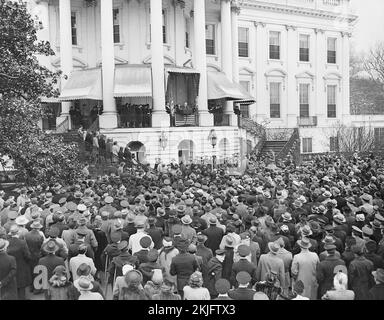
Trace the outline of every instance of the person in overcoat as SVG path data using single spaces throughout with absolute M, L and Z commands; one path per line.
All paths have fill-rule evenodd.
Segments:
M 166 237 L 162 240 L 163 246 L 161 250 L 160 248 L 159 254 L 158 261 L 161 266 L 165 269 L 164 279 L 168 281 L 173 284 L 174 289 L 177 291 L 177 277 L 170 274 L 170 268 L 172 261 L 173 258 L 179 254 L 179 250 L 173 246 L 172 238 Z
M 219 249 L 220 244 L 224 235 L 224 232 L 222 228 L 217 227 L 217 218 L 212 216 L 209 220 L 209 228 L 201 232 L 207 237 L 206 243 L 205 241 L 205 246 L 210 249 L 214 252 L 218 249 Z
M 204 283 L 205 287 L 208 280 L 208 270 L 207 265 L 209 261 L 213 258 L 213 254 L 211 249 L 207 248 L 204 243 L 207 239 L 206 235 L 200 234 L 197 237 L 197 241 L 196 248 L 197 248 L 196 252 L 196 256 L 200 256 L 201 257 L 203 262 L 201 271 L 203 276 Z
M 276 242 L 269 242 L 268 245 L 269 252 L 260 256 L 259 264 L 258 264 L 256 273 L 256 277 L 258 281 L 266 281 L 270 273 L 273 272 L 277 274 L 277 278 L 280 284 L 285 282 L 285 273 L 284 264 L 283 260 L 279 257 L 277 255 L 280 249 L 280 245 Z
M 17 266 L 16 275 L 18 295 L 18 300 L 25 300 L 26 296 L 26 288 L 32 284 L 32 275 L 30 269 L 30 263 L 31 255 L 28 247 L 26 241 L 18 238 L 18 225 L 12 225 L 10 229 L 10 234 L 9 245 L 7 251 L 8 254 L 15 257 Z
M 257 279 L 256 278 L 256 273 L 257 269 L 255 265 L 248 260 L 248 257 L 251 255 L 251 251 L 249 246 L 243 244 L 238 247 L 239 261 L 235 262 L 232 267 L 231 280 L 231 285 L 235 287 L 239 286 L 236 280 L 236 276 L 239 272 L 244 271 L 246 271 L 251 277 L 251 285 L 255 284 Z
M 33 279 L 33 271 L 36 265 L 37 265 L 41 255 L 41 247 L 44 241 L 44 236 L 40 233 L 40 229 L 43 227 L 40 222 L 39 220 L 35 221 L 31 224 L 31 231 L 28 232 L 25 236 L 25 240 L 26 242 L 31 255 L 30 262 L 31 271 L 32 277 Z
M 6 251 L 9 244 L 7 240 L 0 238 L 0 300 L 17 300 L 17 293 L 16 270 L 16 260 L 14 256 L 8 255 Z
M 211 298 L 213 299 L 218 296 L 218 293 L 215 286 L 216 282 L 220 279 L 222 279 L 222 274 L 223 262 L 225 258 L 225 250 L 218 249 L 215 253 L 215 257 L 213 257 L 208 261 L 207 266 L 207 276 L 205 281 L 204 279 L 204 285 L 209 291 Z
M 302 238 L 298 243 L 301 248 L 301 252 L 293 257 L 293 260 L 291 270 L 292 276 L 295 281 L 301 280 L 304 285 L 304 291 L 302 295 L 312 300 L 316 300 L 317 296 L 318 285 L 316 275 L 317 266 L 319 262 L 319 258 L 317 254 L 309 251 L 311 244 L 308 238 Z
M 191 275 L 197 270 L 198 266 L 197 262 L 195 258 L 192 254 L 188 253 L 187 250 L 189 244 L 187 240 L 183 239 L 179 242 L 179 246 L 178 246 L 180 253 L 172 259 L 170 270 L 170 274 L 177 277 L 177 287 L 178 291 L 181 296 L 183 295 L 183 288 L 187 285 Z
M 332 289 L 333 285 L 334 277 L 334 271 L 335 267 L 341 265 L 345 265 L 345 261 L 339 258 L 335 255 L 336 245 L 328 245 L 323 248 L 327 251 L 328 255 L 325 259 L 318 264 L 317 271 L 317 279 L 319 286 L 319 298 L 321 298 L 327 291 Z
M 352 245 L 352 251 L 355 255 L 355 259 L 349 264 L 348 271 L 348 276 L 349 288 L 355 292 L 355 300 L 368 300 L 368 294 L 370 290 L 374 284 L 372 273 L 374 268 L 373 262 L 369 260 L 364 257 L 364 246 L 360 245 Z
M 369 300 L 384 300 L 384 269 L 380 268 L 377 269 L 377 270 L 372 273 L 374 277 L 375 285 L 370 289 L 368 297 L 369 297 Z

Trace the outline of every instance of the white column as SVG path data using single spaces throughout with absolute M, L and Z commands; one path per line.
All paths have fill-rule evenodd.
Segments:
M 221 53 L 222 57 L 222 69 L 229 79 L 232 80 L 232 45 L 233 45 L 232 41 L 231 18 L 231 5 L 230 0 L 221 0 L 221 44 L 222 48 Z
M 153 108 L 152 121 L 152 126 L 157 127 L 169 127 L 170 123 L 169 117 L 165 110 L 165 94 L 164 71 L 163 37 L 162 34 L 162 1 L 156 0 L 151 0 L 150 3 L 151 39 L 152 67 Z
M 185 4 L 176 2 L 175 5 L 174 9 L 175 17 L 175 37 L 174 41 L 175 51 L 175 55 L 176 65 L 178 66 L 182 66 L 185 61 L 185 41 L 186 23 L 186 19 L 184 16 L 184 10 Z
M 40 28 L 37 32 L 37 36 L 39 40 L 48 41 L 50 41 L 50 37 L 49 14 L 49 1 L 43 1 L 39 0 L 41 1 L 36 1 L 36 5 L 34 9 L 33 8 L 32 16 L 37 16 L 40 22 L 41 30 Z M 39 62 L 44 65 L 48 67 L 50 63 L 50 57 L 48 57 L 44 55 L 39 55 L 38 58 Z
M 206 51 L 205 28 L 205 0 L 194 0 L 194 54 L 195 68 L 199 71 L 200 75 L 199 90 L 198 101 L 198 105 L 200 121 L 200 126 L 213 126 L 213 115 L 208 112 L 207 85 L 207 68 Z
M 233 64 L 232 54 L 233 46 L 232 35 L 231 10 L 231 0 L 221 0 L 221 51 L 222 69 L 225 74 L 230 81 L 234 80 L 233 79 L 232 62 Z M 230 126 L 237 126 L 237 116 L 233 110 L 234 103 L 228 100 L 225 104 L 223 113 L 230 117 Z
M 327 108 L 326 94 L 325 83 L 323 78 L 325 74 L 325 68 L 327 61 L 326 52 L 326 48 L 327 44 L 325 35 L 324 30 L 320 29 L 315 29 L 316 37 L 316 53 L 315 84 L 316 99 L 318 104 L 316 110 L 315 114 L 318 118 L 318 125 L 322 126 L 326 124 Z
M 297 84 L 297 80 L 295 77 L 296 72 L 295 71 L 296 67 L 295 65 L 298 60 L 298 49 L 296 33 L 296 28 L 293 26 L 286 26 L 287 34 L 287 76 L 286 87 L 287 93 L 282 93 L 287 95 L 287 103 L 281 103 L 281 117 L 284 122 L 284 126 L 291 128 L 297 127 L 297 118 L 299 115 L 298 88 Z
M 102 58 L 102 73 L 103 95 L 103 113 L 99 119 L 100 129 L 112 129 L 118 127 L 117 118 L 116 104 L 114 96 L 114 80 L 115 66 L 114 53 L 113 30 L 113 0 L 100 0 L 101 20 L 101 36 Z
M 231 25 L 232 33 L 231 31 L 232 39 L 232 67 L 233 81 L 237 83 L 239 83 L 239 67 L 238 46 L 238 16 L 240 13 L 240 7 L 238 6 L 232 6 L 231 17 Z
M 343 48 L 342 57 L 343 55 L 342 64 L 343 62 L 342 73 L 342 95 L 343 99 L 342 112 L 343 121 L 349 121 L 350 111 L 350 67 L 349 69 L 350 63 L 350 40 L 351 34 L 343 32 L 342 34 Z
M 269 118 L 269 92 L 267 89 L 265 73 L 265 68 L 267 60 L 266 54 L 267 52 L 266 45 L 267 47 L 266 36 L 266 27 L 265 23 L 261 22 L 255 22 L 254 24 L 256 28 L 256 98 L 257 104 L 256 109 L 257 115 L 256 120 L 262 122 L 265 118 Z
M 71 17 L 71 0 L 60 0 L 59 3 L 60 32 L 60 52 L 61 70 L 63 74 L 61 78 L 61 91 L 64 87 L 73 68 L 72 51 L 72 40 Z M 62 106 L 61 114 L 56 120 L 56 124 L 58 125 L 64 121 L 68 117 L 70 117 L 69 113 L 72 102 L 62 102 L 61 108 Z

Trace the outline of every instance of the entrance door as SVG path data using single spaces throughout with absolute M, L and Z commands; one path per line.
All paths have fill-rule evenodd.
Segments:
M 184 162 L 182 163 L 186 164 L 190 163 L 191 160 L 193 160 L 194 144 L 192 140 L 184 140 L 182 141 L 181 141 L 178 147 L 178 149 L 179 163 Z

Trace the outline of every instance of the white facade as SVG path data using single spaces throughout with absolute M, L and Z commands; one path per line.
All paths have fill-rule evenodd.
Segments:
M 102 132 L 115 139 L 123 145 L 134 140 L 144 143 L 147 160 L 152 163 L 160 156 L 166 162 L 178 156 L 178 145 L 185 139 L 194 140 L 194 157 L 209 155 L 223 156 L 218 147 L 221 140 L 227 138 L 230 143 L 225 143 L 225 153 L 231 155 L 244 153 L 246 140 L 254 146 L 258 139 L 237 126 L 237 117 L 233 112 L 233 103 L 227 102 L 222 112 L 230 117 L 229 126 L 213 127 L 213 116 L 208 111 L 206 70 L 222 71 L 231 81 L 246 86 L 256 102 L 249 107 L 249 117 L 258 122 L 267 122 L 270 128 L 300 128 L 300 138 L 312 138 L 312 153 L 328 151 L 324 131 L 339 122 L 350 123 L 349 90 L 349 43 L 355 16 L 351 15 L 348 0 L 275 0 L 263 1 L 245 0 L 241 1 L 219 0 L 113 0 L 93 1 L 71 0 L 29 1 L 32 13 L 37 15 L 43 24 L 43 29 L 39 31 L 39 38 L 50 41 L 56 56 L 40 60 L 52 69 L 61 68 L 66 75 L 75 70 L 102 67 L 102 93 L 104 113 L 100 117 L 100 127 Z M 151 65 L 153 111 L 151 128 L 117 128 L 117 112 L 113 92 L 115 64 Z M 164 65 L 196 69 L 200 74 L 198 99 L 200 127 L 174 128 L 170 126 L 165 107 Z M 271 83 L 279 83 L 279 117 L 271 117 Z M 300 120 L 300 84 L 308 84 L 308 114 L 304 113 L 305 119 Z M 279 32 L 279 58 L 270 59 L 270 32 Z M 328 117 L 327 86 L 335 86 L 335 117 Z M 300 36 L 307 36 L 310 61 L 300 61 Z M 328 38 L 335 38 L 336 63 L 327 63 Z M 219 141 L 215 149 L 211 146 L 207 136 L 214 127 Z M 60 122 L 67 116 L 72 102 L 62 102 Z M 169 135 L 167 146 L 160 146 L 158 137 L 161 133 Z M 212 41 L 208 43 L 205 39 L 206 24 L 212 31 Z M 120 39 L 113 39 L 114 24 L 118 26 Z M 74 30 L 70 15 L 75 21 L 76 42 L 72 44 Z M 243 57 L 239 57 L 239 44 L 243 51 Z M 113 13 L 112 9 L 118 9 L 118 19 Z M 316 125 L 303 125 L 314 121 Z M 62 78 L 62 89 L 66 80 Z

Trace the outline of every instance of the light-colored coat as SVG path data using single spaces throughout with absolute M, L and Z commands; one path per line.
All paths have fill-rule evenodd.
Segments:
M 317 293 L 318 285 L 316 276 L 317 266 L 320 262 L 317 254 L 308 250 L 302 250 L 300 254 L 294 255 L 291 270 L 293 276 L 297 275 L 296 281 L 302 280 L 304 287 L 304 291 L 302 295 L 312 300 L 317 300 Z
M 257 280 L 260 281 L 266 281 L 267 279 L 267 275 L 272 271 L 274 271 L 277 275 L 277 277 L 281 284 L 284 283 L 285 277 L 285 273 L 284 264 L 283 260 L 276 255 L 270 252 L 269 253 L 261 255 L 260 258 L 256 273 Z
M 173 258 L 179 254 L 179 250 L 175 248 L 166 254 L 164 251 L 160 252 L 158 260 L 158 263 L 164 268 L 165 272 L 164 280 L 165 279 L 166 279 L 175 284 L 176 287 L 177 283 L 177 277 L 170 274 L 170 269 L 171 263 Z

